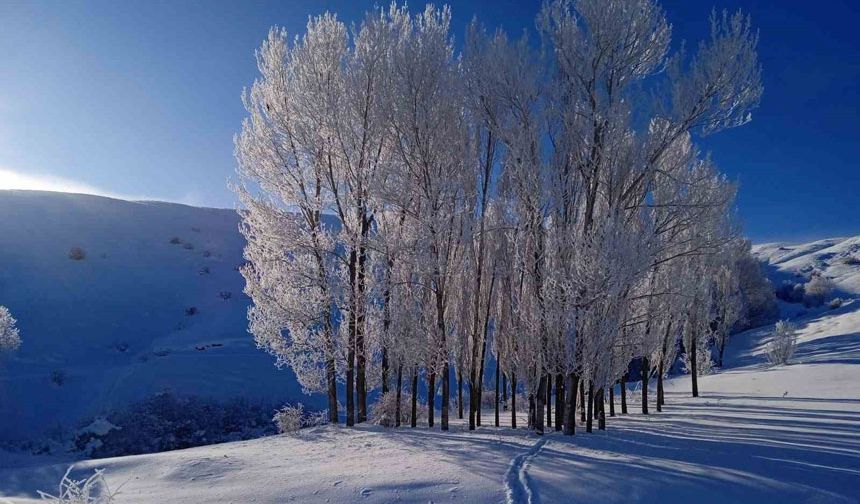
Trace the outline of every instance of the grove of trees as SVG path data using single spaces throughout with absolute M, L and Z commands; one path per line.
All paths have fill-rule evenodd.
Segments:
M 648 413 L 648 379 L 657 377 L 656 409 L 663 407 L 662 379 L 682 351 L 692 378 L 692 394 L 698 395 L 696 380 L 716 343 L 720 357 L 732 329 L 768 311 L 773 296 L 750 254 L 734 215 L 735 187 L 697 147 L 695 139 L 748 123 L 762 93 L 756 34 L 743 14 L 712 13 L 710 34 L 690 52 L 670 50 L 671 26 L 654 0 L 555 0 L 544 5 L 536 18 L 538 39 L 512 38 L 472 21 L 458 50 L 451 32 L 451 10 L 429 6 L 417 14 L 397 5 L 367 13 L 359 26 L 348 26 L 330 12 L 310 19 L 305 33 L 295 38 L 274 27 L 256 54 L 260 75 L 243 96 L 248 115 L 234 143 L 240 178 L 233 185 L 239 197 L 247 263 L 242 269 L 253 304 L 249 311 L 250 330 L 259 345 L 293 370 L 306 392 L 327 393 L 330 421 L 337 422 L 342 385 L 347 426 L 368 420 L 368 394 L 376 389 L 396 410 L 390 417 L 416 425 L 420 381 L 426 382 L 430 427 L 438 409 L 442 431 L 448 429 L 453 399 L 472 429 L 480 424 L 486 370 L 494 372 L 496 426 L 500 423 L 499 400 L 511 394 L 512 423 L 516 426 L 516 408 L 529 407 L 529 424 L 540 434 L 552 419 L 550 401 L 555 394 L 555 428 L 574 434 L 578 400 L 588 428 L 605 428 L 604 396 L 619 382 L 642 380 L 642 413 Z M 517 405 L 514 390 L 524 392 L 528 405 Z

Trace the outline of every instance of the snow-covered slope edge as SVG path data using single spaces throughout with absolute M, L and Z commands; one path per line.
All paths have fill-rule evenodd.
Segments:
M 765 263 L 769 275 L 777 286 L 782 280 L 801 281 L 817 273 L 833 280 L 838 290 L 850 296 L 860 295 L 860 235 L 855 237 L 826 239 L 804 244 L 792 244 L 780 242 L 757 245 L 753 246 L 753 254 Z
M 243 239 L 238 230 L 238 217 L 234 211 L 156 202 L 131 202 L 90 195 L 27 191 L 0 191 L 0 304 L 8 306 L 17 319 L 24 343 L 17 353 L 0 356 L 0 441 L 41 435 L 48 429 L 73 427 L 77 421 L 161 391 L 223 398 L 241 397 L 279 402 L 299 399 L 300 390 L 289 370 L 277 371 L 271 358 L 257 349 L 246 331 L 247 298 L 242 294 L 243 280 L 236 269 L 242 262 Z M 80 261 L 69 258 L 72 247 L 79 247 L 85 255 Z

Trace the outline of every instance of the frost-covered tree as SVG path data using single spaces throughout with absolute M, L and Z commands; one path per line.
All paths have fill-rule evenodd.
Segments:
M 19 330 L 16 326 L 17 321 L 12 315 L 7 307 L 0 305 L 0 352 L 15 350 L 20 346 L 21 340 Z
M 771 339 L 766 349 L 767 358 L 772 365 L 787 365 L 793 356 L 797 345 L 797 326 L 788 320 L 780 320 L 775 324 Z

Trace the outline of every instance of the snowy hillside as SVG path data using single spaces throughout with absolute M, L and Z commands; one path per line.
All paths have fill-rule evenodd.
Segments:
M 0 304 L 8 307 L 17 319 L 24 344 L 17 353 L 0 356 L 0 441 L 37 435 L 59 426 L 66 429 L 78 420 L 164 390 L 222 398 L 243 397 L 283 402 L 299 398 L 300 391 L 290 371 L 277 371 L 271 358 L 256 348 L 246 329 L 247 298 L 241 293 L 244 283 L 236 269 L 242 262 L 243 237 L 238 232 L 238 217 L 234 211 L 156 202 L 131 202 L 88 195 L 24 191 L 0 191 Z M 82 249 L 83 259 L 71 259 L 73 246 Z
M 262 502 L 467 502 L 471 503 L 524 502 L 560 503 L 691 502 L 706 503 L 757 502 L 857 503 L 860 432 L 860 302 L 854 301 L 840 308 L 797 321 L 801 329 L 795 364 L 777 368 L 767 367 L 763 353 L 768 331 L 759 329 L 735 336 L 727 353 L 726 371 L 700 379 L 701 398 L 690 399 L 688 377 L 667 379 L 667 405 L 664 412 L 641 416 L 635 391 L 630 396 L 630 414 L 608 419 L 608 431 L 586 434 L 580 425 L 573 439 L 552 433 L 540 440 L 526 431 L 485 427 L 469 434 L 460 422 L 449 433 L 407 428 L 389 430 L 365 425 L 354 429 L 330 426 L 314 429 L 297 438 L 282 436 L 148 455 L 86 461 L 75 464 L 75 475 L 86 476 L 95 468 L 106 468 L 111 488 L 123 485 L 118 501 L 125 504 Z M 34 488 L 51 489 L 67 467 L 65 462 L 9 459 L 0 470 L 0 493 L 16 504 L 35 502 Z M 485 426 L 493 421 L 485 412 Z
M 776 285 L 783 280 L 798 281 L 802 278 L 808 279 L 813 273 L 817 272 L 833 280 L 838 290 L 850 295 L 860 295 L 860 235 L 855 237 L 826 239 L 804 244 L 772 243 L 753 246 L 753 254 L 767 265 L 768 273 Z

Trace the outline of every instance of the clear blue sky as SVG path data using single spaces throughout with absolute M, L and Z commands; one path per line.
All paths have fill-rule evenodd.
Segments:
M 60 188 L 130 197 L 165 199 L 209 206 L 234 207 L 234 198 L 224 183 L 234 172 L 232 137 L 244 116 L 239 92 L 257 76 L 252 53 L 274 23 L 284 26 L 292 33 L 301 33 L 308 15 L 331 9 L 348 21 L 357 21 L 374 2 L 286 0 L 268 2 L 234 1 L 43 1 L 1 0 L 0 5 L 0 186 Z M 683 39 L 690 45 L 707 35 L 710 8 L 745 9 L 761 33 L 760 56 L 764 71 L 765 96 L 750 125 L 706 139 L 703 143 L 724 171 L 742 184 L 738 209 L 753 240 L 803 239 L 860 233 L 860 31 L 857 27 L 860 2 L 849 0 L 749 0 L 663 0 L 677 42 Z M 453 0 L 454 36 L 461 41 L 465 24 L 476 14 L 489 27 L 501 25 L 513 34 L 532 28 L 539 2 Z

